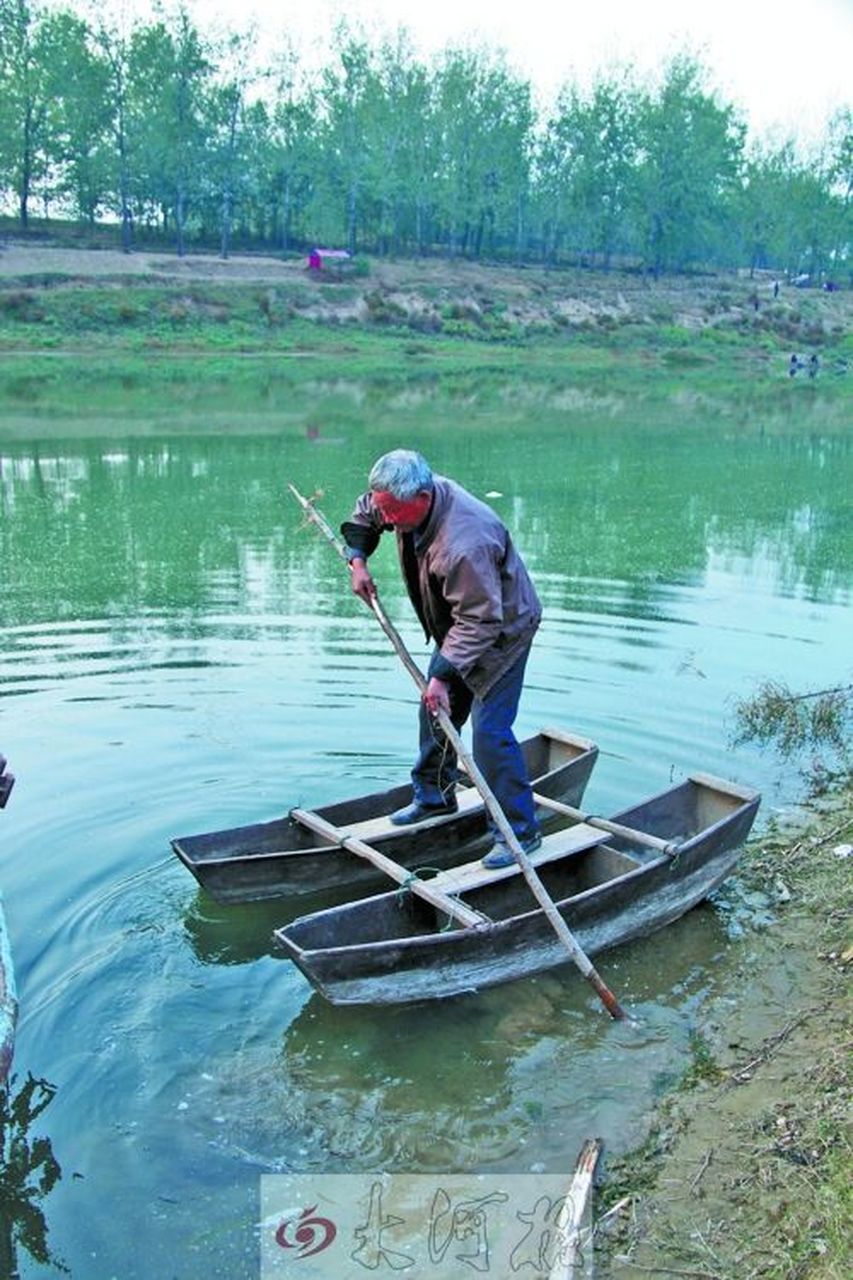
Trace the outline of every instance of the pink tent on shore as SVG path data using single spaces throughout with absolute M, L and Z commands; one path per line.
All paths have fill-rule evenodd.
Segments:
M 348 251 L 337 249 L 315 248 L 310 252 L 308 259 L 308 268 L 311 270 L 321 270 L 323 266 L 324 260 L 342 260 L 349 259 L 350 255 Z

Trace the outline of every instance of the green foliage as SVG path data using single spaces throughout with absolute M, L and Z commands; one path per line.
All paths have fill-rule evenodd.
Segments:
M 47 1238 L 47 1226 L 40 1204 L 61 1178 L 61 1169 L 53 1154 L 48 1138 L 30 1136 L 30 1127 L 52 1101 L 56 1091 L 54 1086 L 29 1074 L 16 1095 L 0 1087 L 0 1231 L 11 1252 L 13 1261 L 16 1246 L 23 1246 L 35 1262 L 67 1273 L 67 1268 L 51 1254 Z
M 41 306 L 36 295 L 31 291 L 14 289 L 0 293 L 0 313 L 13 320 L 25 323 L 41 323 L 45 318 L 45 311 Z
M 662 358 L 664 364 L 673 369 L 694 369 L 710 364 L 712 359 L 710 355 L 694 348 L 683 348 L 679 347 L 663 353 Z
M 722 1078 L 724 1073 L 714 1057 L 713 1051 L 707 1037 L 701 1031 L 692 1031 L 689 1038 L 691 1057 L 691 1062 L 689 1067 L 682 1078 L 680 1086 L 683 1090 L 688 1090 L 703 1082 L 708 1083 L 716 1083 Z
M 804 694 L 794 694 L 784 682 L 765 680 L 754 695 L 736 702 L 737 742 L 756 741 L 762 745 L 773 743 L 786 759 L 807 747 L 827 745 L 839 750 L 845 749 L 853 707 L 853 685 Z
M 846 150 L 850 147 L 849 111 L 846 126 L 841 112 L 829 128 L 823 155 L 819 159 L 803 160 L 790 141 L 774 147 L 756 148 L 747 163 L 741 187 L 734 201 L 737 225 L 740 229 L 744 256 L 754 268 L 775 267 L 791 278 L 805 273 L 815 281 L 844 269 L 842 264 L 849 246 L 851 178 Z
M 737 188 L 745 130 L 732 106 L 720 106 L 704 86 L 705 73 L 699 63 L 687 55 L 679 55 L 666 66 L 659 94 L 642 99 L 638 114 L 638 133 L 641 158 L 637 172 L 638 216 L 641 229 L 643 260 L 657 276 L 662 270 L 683 269 L 693 263 L 718 259 L 725 234 L 725 212 L 727 199 Z
M 537 118 L 530 84 L 509 69 L 502 56 L 483 48 L 448 48 L 429 65 L 417 59 L 405 34 L 371 43 L 342 24 L 334 35 L 326 65 L 312 79 L 293 54 L 264 69 L 255 66 L 249 34 L 231 34 L 214 45 L 180 8 L 148 19 L 92 18 L 37 0 L 0 0 L 0 192 L 16 205 L 24 228 L 37 202 L 94 229 L 105 214 L 119 219 L 126 250 L 145 237 L 173 243 L 180 254 L 193 244 L 215 245 L 224 258 L 235 247 L 289 252 L 312 244 L 347 247 L 356 256 L 356 274 L 369 273 L 364 251 L 381 256 L 434 253 L 505 262 L 636 266 L 655 274 L 701 264 L 749 265 L 820 278 L 849 274 L 853 172 L 850 110 L 844 107 L 829 123 L 820 156 L 805 161 L 790 142 L 745 154 L 744 127 L 736 111 L 708 87 L 705 68 L 686 52 L 664 65 L 657 85 L 641 84 L 630 70 L 601 74 L 588 91 L 567 83 L 547 119 Z
M 840 778 L 850 775 L 851 726 L 853 722 L 853 684 L 807 693 L 794 693 L 781 681 L 765 680 L 754 695 L 735 703 L 735 744 L 753 740 L 764 746 L 773 746 L 784 760 L 790 761 L 808 751 L 813 753 L 803 771 L 812 794 L 819 795 Z

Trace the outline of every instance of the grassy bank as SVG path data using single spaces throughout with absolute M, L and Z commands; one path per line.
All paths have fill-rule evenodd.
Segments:
M 679 1091 L 662 1105 L 644 1148 L 610 1165 L 599 1208 L 602 1213 L 618 1204 L 602 1236 L 602 1273 L 620 1280 L 676 1274 L 718 1280 L 748 1280 L 752 1278 L 838 1280 L 849 1275 L 853 1201 L 851 1181 L 849 967 L 853 959 L 849 925 L 853 896 L 848 849 L 853 838 L 853 787 L 849 783 L 816 811 L 808 825 L 795 833 L 770 830 L 747 848 L 740 880 L 743 891 L 762 894 L 776 917 L 762 941 L 749 949 L 738 991 L 729 993 L 695 1041 L 693 1065 Z M 796 968 L 796 990 L 786 993 L 778 976 L 784 966 Z M 775 989 L 775 1000 L 759 996 Z
M 662 368 L 701 370 L 722 362 L 744 362 L 752 372 L 792 351 L 817 352 L 828 363 L 851 356 L 850 322 L 853 305 L 848 294 L 784 288 L 776 298 L 768 281 L 716 275 L 651 280 L 625 273 L 551 272 L 433 261 L 384 263 L 346 280 L 308 274 L 301 260 L 185 258 L 12 245 L 0 257 L 0 352 L 73 351 L 81 352 L 330 354 L 375 360 L 425 357 L 472 362 L 511 359 L 512 350 L 541 360 L 574 359 L 583 367 L 659 360 Z

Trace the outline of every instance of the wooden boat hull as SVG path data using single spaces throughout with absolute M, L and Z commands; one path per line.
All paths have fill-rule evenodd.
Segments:
M 387 880 L 375 867 L 313 833 L 288 815 L 273 821 L 171 840 L 173 850 L 202 886 L 217 902 L 236 903 L 345 891 L 363 895 L 387 886 Z M 336 827 L 369 840 L 371 846 L 411 869 L 427 865 L 441 870 L 482 852 L 489 839 L 483 804 L 470 786 L 460 793 L 460 812 L 406 828 L 393 827 L 388 815 L 411 802 L 412 788 L 408 785 L 319 808 L 316 813 Z M 579 804 L 598 755 L 598 746 L 583 737 L 556 729 L 546 729 L 521 743 L 529 776 L 538 794 L 571 805 Z M 542 814 L 543 826 L 559 826 L 560 819 L 551 814 Z
M 0 1089 L 5 1085 L 10 1071 L 13 1056 L 17 1013 L 17 1001 L 11 953 L 5 921 L 2 898 L 0 896 Z
M 393 892 L 300 918 L 275 932 L 275 939 L 325 997 L 335 1004 L 386 1004 L 445 998 L 534 974 L 567 962 L 566 953 L 516 868 L 474 877 L 476 887 L 458 895 L 468 906 L 483 912 L 492 922 L 481 927 L 444 929 L 436 911 L 415 896 Z M 615 816 L 614 821 L 680 844 L 675 858 L 600 832 L 587 840 L 586 846 L 561 856 L 558 846 L 571 840 L 572 829 L 547 836 L 541 853 L 533 858 L 545 885 L 582 949 L 589 955 L 648 934 L 677 919 L 716 888 L 732 870 L 761 800 L 757 793 L 697 774 L 675 787 Z M 458 871 L 459 883 L 464 883 L 468 868 Z
M 2 897 L 0 895 L 0 1087 L 4 1087 L 11 1069 L 18 1008 L 12 959 L 5 919 Z M 0 754 L 0 808 L 4 808 L 14 785 L 14 776 L 6 771 L 6 758 Z

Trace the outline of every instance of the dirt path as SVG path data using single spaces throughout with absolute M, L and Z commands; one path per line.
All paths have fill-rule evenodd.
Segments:
M 194 255 L 182 258 L 160 252 L 139 251 L 127 254 L 114 250 L 73 249 L 35 246 L 12 240 L 0 253 L 0 278 L 17 278 L 41 274 L 59 274 L 78 279 L 102 279 L 106 277 L 154 277 L 165 280 L 204 280 L 239 283 L 284 281 L 296 278 L 303 273 L 304 263 L 271 257 L 233 257 L 225 261 L 214 255 Z

